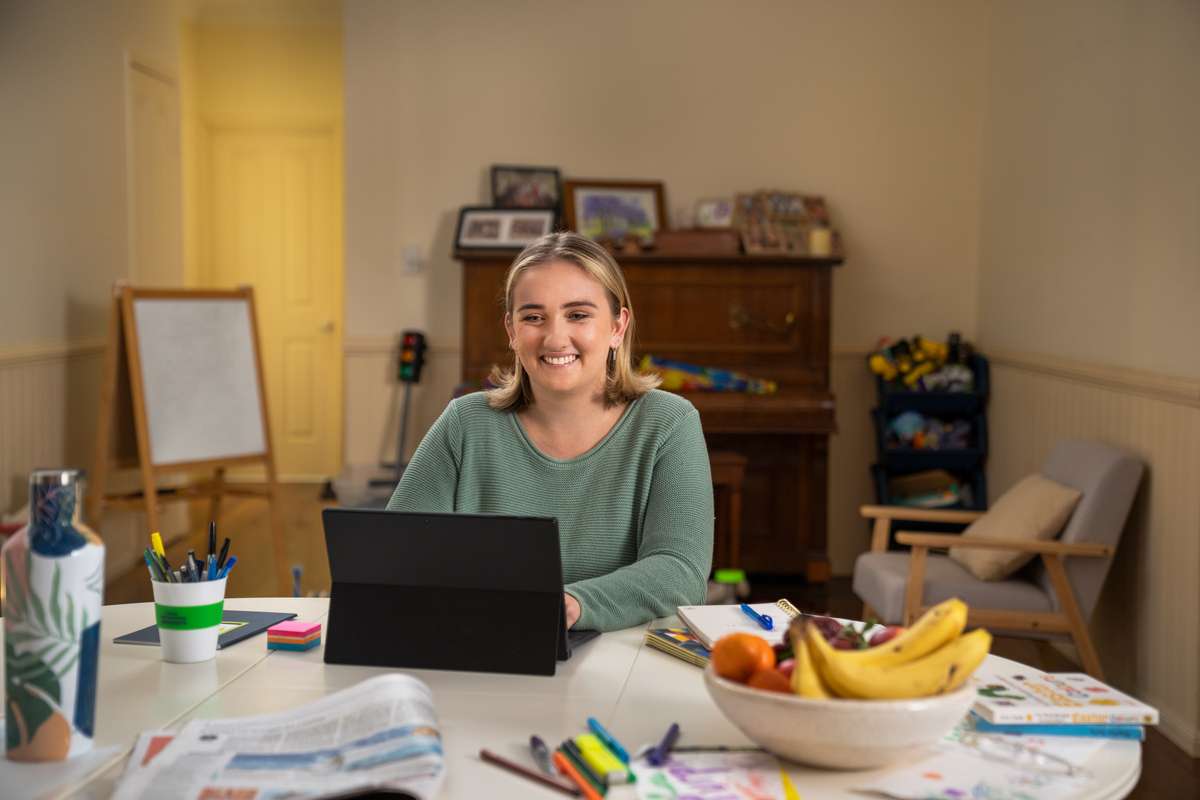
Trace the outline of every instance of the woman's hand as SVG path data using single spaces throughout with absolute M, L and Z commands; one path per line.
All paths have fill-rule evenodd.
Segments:
M 578 620 L 581 614 L 581 607 L 577 599 L 568 593 L 564 593 L 564 597 L 566 613 L 566 620 L 568 629 L 572 628 Z

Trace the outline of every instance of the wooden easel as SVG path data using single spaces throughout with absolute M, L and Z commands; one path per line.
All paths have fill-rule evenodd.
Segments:
M 119 283 L 115 286 L 104 361 L 94 464 L 85 501 L 87 518 L 97 522 L 105 509 L 141 510 L 146 513 L 149 531 L 160 530 L 159 503 L 210 498 L 210 519 L 217 519 L 223 496 L 264 498 L 268 503 L 278 588 L 282 595 L 290 595 L 291 578 L 288 569 L 276 470 L 273 454 L 253 294 L 251 287 L 228 290 L 141 289 Z M 255 452 L 241 452 L 224 455 L 208 453 L 198 458 L 174 458 L 168 463 L 155 463 L 135 303 L 148 300 L 209 301 L 245 301 L 249 321 L 248 346 L 253 350 L 253 369 L 243 377 L 248 381 L 257 381 L 262 446 Z M 142 489 L 127 493 L 106 493 L 105 485 L 110 467 L 139 467 Z M 227 468 L 261 464 L 266 470 L 266 487 L 230 485 L 225 481 Z M 196 481 L 182 487 L 159 488 L 158 480 L 166 474 L 213 469 L 212 479 Z

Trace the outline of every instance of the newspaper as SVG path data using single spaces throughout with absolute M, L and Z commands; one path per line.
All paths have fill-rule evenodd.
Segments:
M 191 721 L 154 755 L 147 756 L 146 746 L 154 736 L 144 736 L 115 793 L 116 800 L 168 797 L 197 800 L 265 800 L 331 797 L 371 788 L 405 793 L 418 800 L 427 800 L 437 793 L 445 774 L 442 746 L 430 690 L 423 682 L 401 673 L 376 677 L 301 707 L 281 713 L 249 717 Z

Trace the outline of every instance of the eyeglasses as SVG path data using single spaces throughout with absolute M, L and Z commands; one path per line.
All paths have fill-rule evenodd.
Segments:
M 1061 757 L 1009 739 L 1003 735 L 986 735 L 965 731 L 958 740 L 960 744 L 973 750 L 983 758 L 1045 773 L 1073 777 L 1088 777 L 1091 773 Z

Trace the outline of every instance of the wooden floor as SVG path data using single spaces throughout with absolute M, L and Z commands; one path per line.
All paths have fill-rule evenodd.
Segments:
M 277 596 L 265 503 L 252 500 L 226 500 L 218 525 L 219 535 L 233 537 L 232 552 L 238 555 L 239 562 L 231 575 L 228 596 Z M 301 594 L 328 591 L 330 580 L 320 516 L 323 506 L 319 486 L 298 484 L 282 486 L 290 565 L 302 567 Z M 1142 780 L 1130 797 L 1139 800 L 1172 800 L 1176 798 L 1200 798 L 1200 760 L 1191 758 L 1152 727 L 1143 750 Z M 850 618 L 858 618 L 862 605 L 852 593 L 849 578 L 836 578 L 823 586 L 811 587 L 795 581 L 760 578 L 753 582 L 755 602 L 787 597 L 803 610 Z M 1079 668 L 1051 648 L 1039 647 L 1029 640 L 996 637 L 992 650 L 996 654 L 1054 672 Z M 130 570 L 106 587 L 106 603 L 138 602 L 152 600 L 145 567 Z M 190 536 L 168 546 L 168 559 L 176 564 L 189 547 L 202 552 L 206 547 L 208 503 L 198 503 L 192 508 L 193 530 Z

